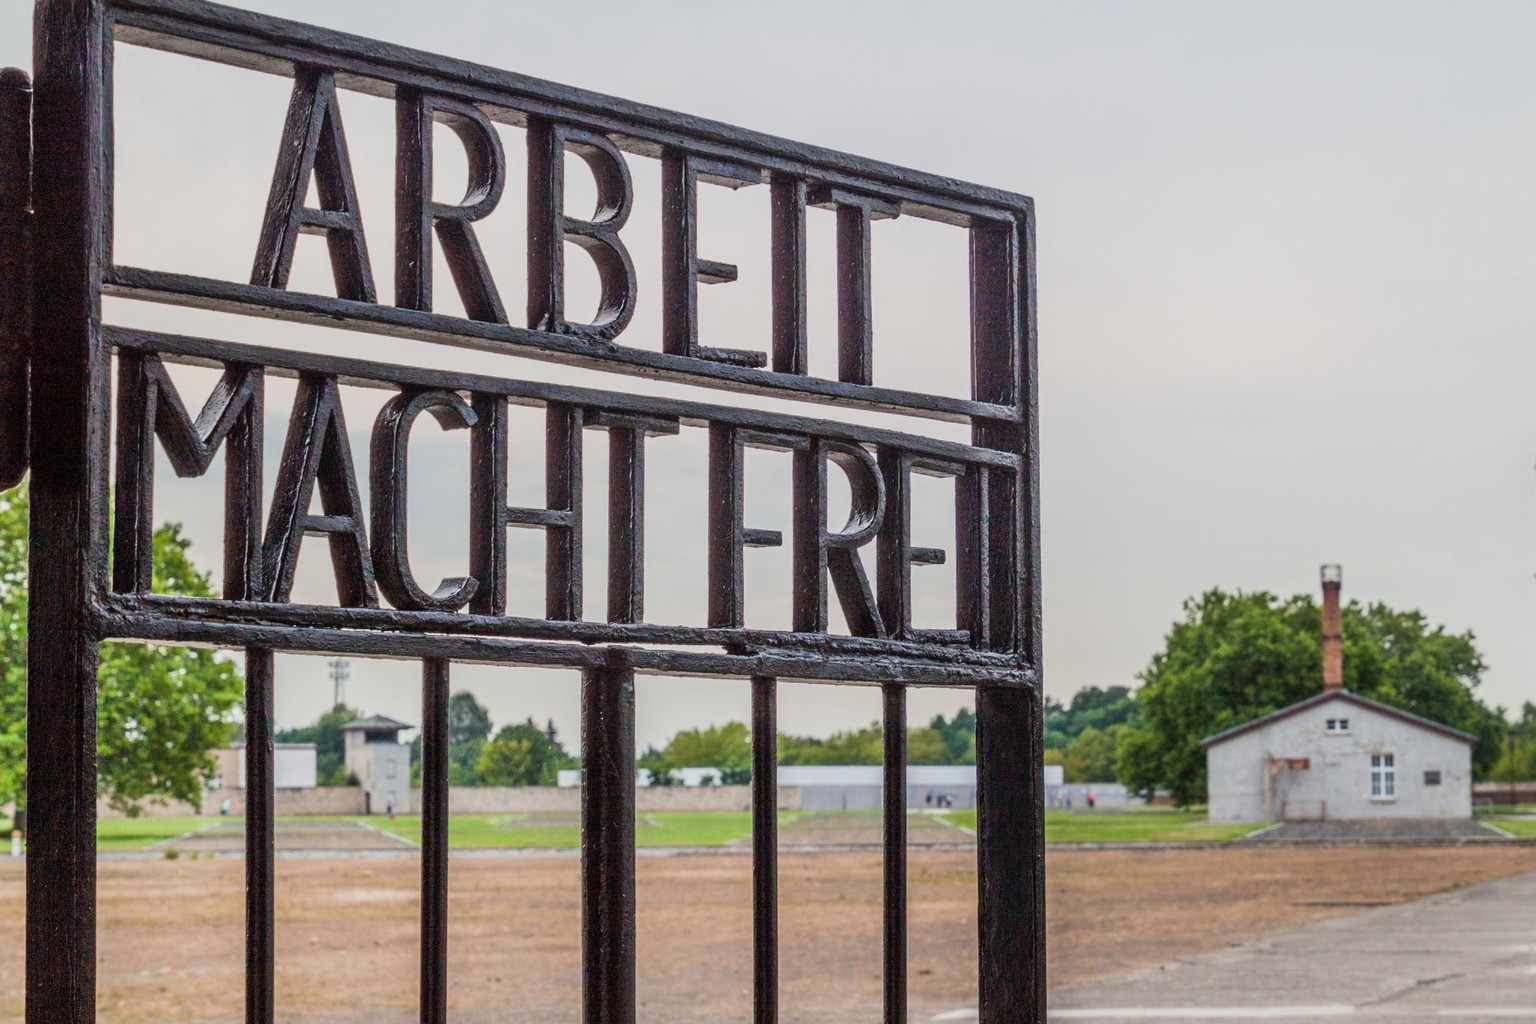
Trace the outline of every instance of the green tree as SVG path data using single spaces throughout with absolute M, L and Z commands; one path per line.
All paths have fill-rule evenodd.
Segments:
M 1472 633 L 1448 634 L 1443 626 L 1432 627 L 1419 611 L 1400 612 L 1375 603 L 1361 609 L 1351 604 L 1345 618 L 1356 617 L 1363 634 L 1361 645 L 1379 661 L 1380 682 L 1374 694 L 1375 699 L 1479 737 L 1473 756 L 1474 772 L 1484 778 L 1503 754 L 1508 726 L 1501 709 L 1487 707 L 1475 694 L 1485 667 Z
M 703 729 L 687 729 L 675 734 L 661 753 L 660 766 L 663 770 L 692 767 L 720 769 L 721 781 L 725 781 L 726 772 L 736 779 L 744 771 L 749 779 L 752 753 L 749 729 L 742 723 L 733 721 Z
M 824 739 L 779 733 L 777 740 L 778 763 L 782 765 L 878 765 L 883 761 L 883 730 L 877 721 L 862 729 L 840 731 Z M 909 765 L 975 764 L 975 712 L 961 708 L 952 719 L 942 715 L 935 716 L 928 726 L 909 727 L 907 740 Z
M 530 717 L 525 723 L 505 726 L 482 748 L 477 773 L 484 785 L 503 786 L 554 785 L 561 769 L 574 766 L 574 762 L 560 743 L 552 725 L 547 729 L 540 729 Z
M 343 704 L 338 704 L 327 710 L 311 725 L 275 732 L 274 741 L 285 743 L 313 743 L 316 747 L 318 784 L 324 786 L 340 786 L 349 784 L 345 763 L 345 725 L 362 717 L 358 710 Z
M 975 750 L 976 717 L 973 711 L 961 707 L 951 719 L 939 713 L 930 722 L 930 727 L 939 733 L 945 746 L 946 758 L 942 763 L 951 764 L 975 764 Z
M 951 763 L 943 734 L 938 730 L 930 726 L 909 729 L 907 737 L 907 764 L 918 765 L 942 765 Z
M 799 737 L 780 734 L 778 742 L 779 763 L 785 765 L 872 765 L 881 763 L 883 749 L 882 730 L 876 722 L 863 729 L 836 732 L 824 740 L 810 737 Z
M 482 785 L 478 767 L 484 746 L 492 731 L 492 725 L 488 710 L 468 691 L 458 691 L 451 695 L 447 711 L 449 734 L 449 784 L 456 787 Z M 411 760 L 414 784 L 419 784 L 421 777 L 420 765 L 422 744 L 422 737 L 418 734 L 411 744 Z M 553 730 L 552 721 L 548 730 Z
M 1522 706 L 1520 716 L 1509 724 L 1505 745 L 1498 759 L 1488 774 L 1489 779 L 1497 781 L 1522 781 L 1536 779 L 1536 704 L 1526 702 Z
M 1068 706 L 1050 698 L 1046 698 L 1044 714 L 1044 742 L 1046 747 L 1064 748 L 1087 728 L 1106 730 L 1116 725 L 1135 724 L 1138 716 L 1137 703 L 1129 687 L 1117 686 L 1104 689 L 1092 685 L 1080 690 L 1073 696 Z
M 1085 729 L 1064 748 L 1063 755 L 1064 778 L 1066 782 L 1110 782 L 1116 779 L 1117 742 L 1119 734 L 1127 728 L 1123 725 L 1113 725 L 1105 729 L 1090 727 Z
M 1320 610 L 1309 595 L 1282 600 L 1268 593 L 1230 593 L 1214 590 L 1185 603 L 1185 617 L 1175 625 L 1143 674 L 1137 697 L 1140 723 L 1122 730 L 1117 746 L 1117 774 L 1129 788 L 1143 794 L 1166 789 L 1176 804 L 1186 806 L 1204 799 L 1206 784 L 1203 738 L 1318 694 L 1321 679 Z M 1497 761 L 1505 727 L 1501 714 L 1483 705 L 1474 694 L 1484 667 L 1470 633 L 1452 634 L 1439 627 L 1431 629 L 1421 613 L 1396 611 L 1379 604 L 1362 607 L 1353 601 L 1343 612 L 1345 684 L 1350 691 L 1479 736 L 1473 764 L 1480 777 Z
M 477 740 L 484 741 L 490 738 L 492 731 L 492 723 L 488 710 L 468 691 L 459 691 L 452 694 L 449 700 L 447 712 L 450 748 Z
M 640 756 L 633 759 L 635 768 L 643 768 L 651 774 L 651 786 L 673 786 L 683 779 L 667 766 L 667 756 L 651 742 Z
M 97 730 L 99 787 L 111 806 L 127 815 L 137 814 L 139 800 L 200 802 L 204 785 L 216 767 L 209 751 L 229 743 L 233 730 L 232 715 L 242 699 L 243 683 L 235 666 L 212 651 L 146 644 L 103 644 L 98 671 Z M 0 802 L 15 801 L 24 808 L 25 792 L 28 494 L 25 486 L 0 494 L 0 695 Z M 214 597 L 209 577 L 197 571 L 187 554 L 190 544 L 177 524 L 164 524 L 153 534 L 153 587 L 156 592 L 197 597 Z
M 493 728 L 488 710 L 468 691 L 457 691 L 450 698 L 448 708 L 450 784 L 458 786 L 478 785 L 481 781 L 478 768 L 484 746 L 489 739 Z

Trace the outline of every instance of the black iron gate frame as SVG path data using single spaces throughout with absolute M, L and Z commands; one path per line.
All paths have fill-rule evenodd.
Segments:
M 447 1020 L 447 702 L 452 661 L 578 668 L 583 681 L 582 914 L 584 1020 L 620 1024 L 635 1020 L 634 680 L 636 672 L 750 679 L 752 697 L 754 1021 L 778 1019 L 775 704 L 778 679 L 879 684 L 884 694 L 884 1021 L 906 1022 L 905 694 L 909 685 L 974 688 L 977 708 L 980 1020 L 985 1024 L 1045 1021 L 1044 867 L 1033 202 L 1025 198 L 487 68 L 193 0 L 39 0 L 32 82 L 6 71 L 0 96 L 0 479 L 32 474 L 26 1012 L 30 1023 L 95 1020 L 95 677 L 99 642 L 123 638 L 245 649 L 249 791 L 246 845 L 247 1024 L 274 1021 L 272 708 L 274 651 L 420 659 L 424 717 L 420 1016 L 424 1024 Z M 472 320 L 432 313 L 429 278 L 397 258 L 396 305 L 379 305 L 359 251 L 348 249 L 347 195 L 270 217 L 252 285 L 118 266 L 111 260 L 113 45 L 128 42 L 296 79 L 289 131 L 341 134 L 339 115 L 321 109 L 338 88 L 395 99 L 401 114 L 400 204 L 403 246 L 428 255 L 435 227 Z M 281 545 L 262 544 L 260 383 L 265 375 L 297 377 L 321 416 L 337 383 L 396 390 L 397 419 L 448 406 L 474 431 L 477 598 L 458 603 L 414 589 L 408 567 L 336 564 L 358 607 L 321 608 L 287 603 Z M 111 327 L 101 320 L 104 294 L 379 333 L 734 390 L 970 423 L 971 445 L 804 417 L 384 364 Z M 578 553 L 569 544 L 583 428 L 609 428 L 614 479 L 641 480 L 645 435 L 685 423 L 710 427 L 710 626 L 651 625 L 643 619 L 643 484 L 612 496 L 608 622 L 582 621 Z M 970 230 L 972 397 L 961 399 L 881 388 L 872 382 L 870 219 L 910 214 Z M 848 535 L 826 531 L 824 501 L 796 505 L 796 627 L 787 633 L 744 628 L 740 613 L 741 547 L 782 541 L 741 522 L 740 447 L 795 450 L 797 486 L 824 488 L 826 460 L 860 464 L 876 515 L 879 593 L 877 606 Z M 489 194 L 505 168 L 488 123 L 517 124 L 547 151 L 531 180 L 530 329 L 508 325 L 468 227 L 474 215 L 430 202 L 430 147 L 405 148 L 435 117 L 458 130 Z M 697 339 L 694 288 L 735 272 L 695 252 L 693 192 L 699 180 L 773 189 L 773 352 L 704 348 Z M 156 437 L 180 469 L 200 475 L 222 443 L 227 453 L 224 599 L 171 598 L 149 594 L 147 560 Z M 959 630 L 911 629 L 905 572 L 940 555 L 910 546 L 905 480 L 914 469 L 956 478 Z M 615 344 L 633 301 L 633 273 L 617 234 L 632 195 L 622 152 L 661 158 L 665 183 L 664 351 Z M 807 204 L 838 210 L 839 379 L 812 377 L 806 358 L 804 222 Z M 505 508 L 506 402 L 546 408 L 552 467 L 548 509 Z M 550 552 L 549 615 L 541 620 L 504 615 L 505 527 L 544 528 Z M 608 322 L 578 326 L 563 320 L 559 251 L 565 237 L 585 244 L 603 271 Z M 287 292 L 283 231 L 321 232 L 331 241 L 339 298 Z M 577 221 L 563 214 L 556 164 L 563 149 L 587 157 L 609 197 L 609 220 Z M 223 368 L 225 381 L 194 424 L 162 369 L 166 361 Z M 286 504 L 291 537 L 344 532 L 346 515 L 308 516 L 306 499 Z M 112 358 L 118 365 L 115 551 L 108 544 Z M 827 570 L 835 593 L 863 624 L 851 638 L 826 633 Z M 375 432 L 374 467 L 388 474 L 400 456 Z M 396 608 L 377 607 L 376 586 Z

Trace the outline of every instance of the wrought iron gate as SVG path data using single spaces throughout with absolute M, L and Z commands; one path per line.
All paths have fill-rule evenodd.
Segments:
M 304 652 L 419 659 L 424 682 L 421 1021 L 446 1020 L 447 701 L 453 661 L 580 669 L 585 775 L 582 802 L 583 1009 L 587 1022 L 635 1020 L 634 683 L 636 672 L 752 680 L 755 1021 L 777 1020 L 775 689 L 779 679 L 880 685 L 885 700 L 884 1020 L 906 1021 L 905 703 L 908 685 L 974 688 L 978 719 L 980 1015 L 984 1024 L 1044 1021 L 1044 932 L 1033 208 L 1029 199 L 466 63 L 193 0 L 42 0 L 36 5 L 35 82 L 8 70 L 0 90 L 0 478 L 32 480 L 26 1001 L 28 1021 L 81 1023 L 95 1019 L 96 646 L 110 638 L 208 644 L 245 651 L 248 758 L 246 1021 L 273 1022 L 273 652 Z M 112 260 L 112 52 L 127 43 L 292 78 L 290 109 L 249 283 L 121 266 Z M 729 390 L 971 424 L 971 443 L 798 415 L 396 365 L 138 330 L 102 322 L 104 294 L 488 350 Z M 870 221 L 900 215 L 946 222 L 970 231 L 972 395 L 962 399 L 875 386 Z M 703 427 L 709 436 L 708 623 L 682 627 L 647 622 L 644 610 L 644 473 L 647 438 Z M 697 287 L 736 273 L 696 251 L 699 182 L 771 189 L 773 292 L 771 352 L 707 347 L 698 336 Z M 406 443 L 421 412 L 471 435 L 470 572 L 430 590 L 414 577 L 406 553 Z M 156 441 L 180 476 L 202 476 L 222 447 L 226 466 L 224 595 L 204 601 L 149 592 Z M 793 630 L 748 629 L 743 617 L 743 548 L 785 542 L 743 518 L 744 450 L 793 452 Z M 392 99 L 398 116 L 394 304 L 378 300 L 337 97 L 348 90 Z M 910 541 L 912 473 L 952 477 L 956 486 L 957 630 L 911 626 L 910 567 L 944 557 Z M 474 231 L 503 193 L 507 158 L 492 122 L 526 129 L 529 161 L 527 327 L 510 323 Z M 634 198 L 625 152 L 662 162 L 664 351 L 622 344 L 636 299 L 636 274 L 621 234 Z M 838 260 L 838 378 L 810 374 L 806 341 L 806 207 L 836 209 Z M 603 622 L 585 619 L 581 579 L 583 434 L 610 431 L 609 583 Z M 548 500 L 536 509 L 507 504 L 508 403 L 544 409 Z M 548 549 L 545 617 L 506 614 L 507 528 L 542 529 Z M 362 508 L 338 396 L 340 384 L 392 392 L 372 431 L 371 508 Z M 296 377 L 299 392 L 270 503 L 262 477 L 263 379 Z M 298 605 L 288 598 L 304 537 L 328 540 L 340 607 Z M 432 124 L 450 126 L 469 157 L 470 191 L 459 205 L 432 201 Z M 594 322 L 572 322 L 564 306 L 564 242 L 580 244 L 601 273 L 603 302 Z M 336 298 L 286 289 L 298 234 L 322 234 L 329 246 Z M 598 213 L 583 221 L 564 211 L 564 154 L 583 158 L 598 184 Z M 200 414 L 188 413 L 165 364 L 212 366 L 224 375 Z M 441 246 L 468 317 L 433 312 L 433 245 Z M 841 530 L 826 527 L 828 464 L 848 477 L 854 512 Z M 827 631 L 830 597 L 839 600 L 853 636 Z M 858 551 L 875 552 L 873 583 Z

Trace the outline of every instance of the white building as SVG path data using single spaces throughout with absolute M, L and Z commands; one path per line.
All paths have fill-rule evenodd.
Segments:
M 315 743 L 275 743 L 273 753 L 274 786 L 278 789 L 311 789 L 317 786 L 317 752 Z M 219 768 L 209 788 L 246 789 L 246 744 L 238 742 L 213 753 Z
M 1213 822 L 1241 822 L 1397 818 L 1467 818 L 1471 816 L 1472 753 L 1476 737 L 1334 687 L 1311 698 L 1201 741 L 1207 752 L 1209 816 Z
M 345 763 L 347 771 L 358 779 L 364 793 L 364 813 L 375 814 L 394 812 L 409 812 L 411 804 L 411 781 L 410 748 L 399 741 L 399 732 L 415 727 L 384 716 L 377 715 L 353 721 L 342 727 L 345 737 Z

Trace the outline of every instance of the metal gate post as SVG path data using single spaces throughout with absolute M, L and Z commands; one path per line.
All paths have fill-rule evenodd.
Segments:
M 1038 695 L 1033 692 L 985 688 L 977 690 L 977 774 L 980 973 L 980 1024 L 1045 1024 L 1045 960 L 1044 845 L 1039 838 L 1043 829 L 1043 776 Z
M 29 863 L 27 872 L 26 1017 L 28 1024 L 91 1024 L 95 1014 L 95 860 L 97 636 L 91 612 L 105 570 L 107 423 L 107 361 L 100 339 L 100 289 L 108 208 L 105 186 L 108 147 L 104 121 L 104 14 L 101 0 L 40 0 L 35 9 L 34 165 L 45 170 L 34 179 L 35 232 L 32 403 L 36 447 L 31 483 L 28 738 Z
M 245 1024 L 271 1024 L 275 1019 L 275 766 L 274 716 L 275 696 L 274 654 L 270 649 L 248 648 L 245 655 L 246 787 L 245 814 L 245 872 L 246 876 L 245 937 L 246 951 Z
M 607 666 L 582 670 L 582 899 L 583 1019 L 586 1024 L 634 1024 L 636 1008 L 635 913 L 635 671 L 614 651 Z
M 1034 214 L 1031 209 L 1012 228 L 991 227 L 973 232 L 972 273 L 978 288 L 973 300 L 973 343 L 982 363 L 998 369 L 972 378 L 977 396 L 1011 402 L 1020 414 L 1014 422 L 976 422 L 973 443 L 1021 455 L 1023 471 L 1014 480 L 986 487 L 991 642 L 997 647 L 1015 652 L 1037 671 L 1035 686 L 1027 689 L 977 687 L 976 712 L 979 907 L 979 1024 L 1045 1024 L 1047 1017 L 1046 975 L 1042 637 L 1036 291 Z

